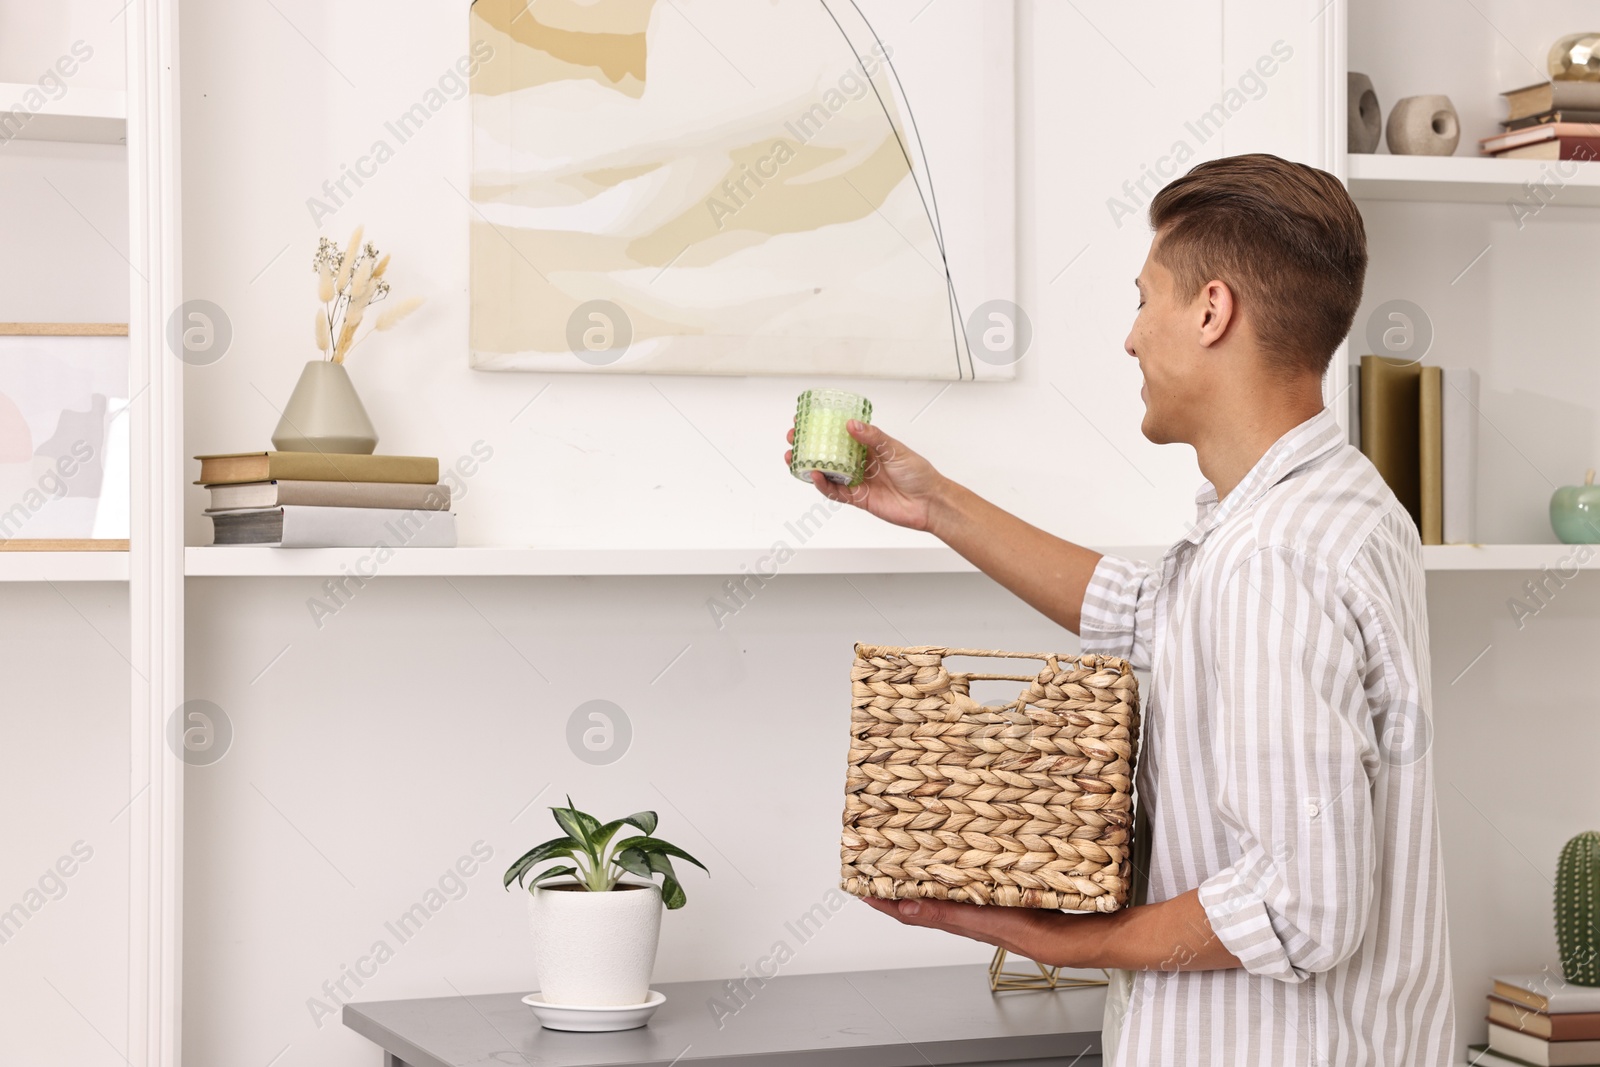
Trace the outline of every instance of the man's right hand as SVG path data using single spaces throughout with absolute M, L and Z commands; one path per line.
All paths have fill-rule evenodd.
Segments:
M 849 420 L 846 431 L 868 451 L 864 481 L 852 488 L 831 483 L 819 472 L 811 471 L 811 480 L 822 495 L 852 505 L 890 523 L 933 534 L 990 577 L 1049 618 L 1075 633 L 1080 629 L 1083 598 L 1101 554 L 1056 537 L 999 508 L 939 473 L 930 462 L 876 426 Z M 791 427 L 786 438 L 792 447 L 795 431 Z M 792 449 L 784 454 L 785 466 L 791 461 Z
M 853 487 L 834 484 L 817 471 L 810 472 L 811 481 L 824 496 L 858 507 L 887 522 L 921 531 L 929 531 L 934 511 L 948 482 L 926 459 L 873 425 L 850 420 L 846 427 L 851 436 L 866 447 L 868 456 L 864 480 Z M 795 432 L 792 426 L 786 438 L 792 447 Z M 792 449 L 784 454 L 785 466 L 791 462 Z

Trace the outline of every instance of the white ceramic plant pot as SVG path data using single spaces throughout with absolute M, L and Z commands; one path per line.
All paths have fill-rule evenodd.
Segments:
M 613 891 L 599 892 L 559 887 L 576 883 L 537 886 L 529 895 L 530 925 L 534 943 L 534 965 L 541 997 L 551 1004 L 593 1006 L 635 1005 L 646 1002 L 657 949 L 663 907 L 659 886 L 621 882 Z

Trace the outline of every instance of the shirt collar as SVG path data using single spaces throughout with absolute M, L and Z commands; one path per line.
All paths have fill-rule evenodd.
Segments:
M 1209 532 L 1233 515 L 1247 508 L 1290 473 L 1323 456 L 1344 442 L 1346 438 L 1330 410 L 1325 407 L 1311 417 L 1285 433 L 1266 451 L 1220 505 L 1214 485 L 1208 479 L 1202 483 L 1195 498 L 1197 508 L 1195 521 L 1179 545 L 1185 542 L 1200 544 Z

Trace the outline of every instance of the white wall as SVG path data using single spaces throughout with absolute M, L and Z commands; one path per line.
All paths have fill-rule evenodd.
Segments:
M 342 242 L 356 223 L 396 260 L 389 274 L 397 294 L 424 294 L 430 303 L 404 326 L 351 356 L 349 369 L 379 430 L 381 451 L 422 453 L 453 461 L 481 437 L 497 450 L 458 511 L 464 544 L 766 546 L 810 499 L 780 464 L 795 396 L 809 379 L 467 374 L 466 236 L 469 108 L 464 99 L 440 110 L 323 228 Z M 1011 384 L 829 380 L 865 390 L 875 402 L 875 420 L 962 480 L 983 478 L 997 501 L 1031 518 L 1106 545 L 1178 531 L 1191 512 L 1192 458 L 1144 443 L 1137 430 L 1137 373 L 1120 348 L 1136 302 L 1131 280 L 1144 254 L 1145 230 L 1138 218 L 1113 227 L 1104 201 L 1139 171 L 1144 146 L 1127 132 L 1126 111 L 1083 107 L 1112 88 L 1155 120 L 1177 127 L 1215 79 L 1206 63 L 1166 66 L 1153 90 L 1074 13 L 1049 6 L 1026 39 L 1044 62 L 1026 68 L 1021 297 L 1037 325 L 1036 342 Z M 466 22 L 455 5 L 419 5 L 402 20 L 379 4 L 271 5 L 190 4 L 183 9 L 186 252 L 189 293 L 224 307 L 236 333 L 228 356 L 187 376 L 189 453 L 263 448 L 311 346 L 309 256 L 319 235 L 305 202 L 384 133 L 384 122 L 416 101 L 466 48 Z M 818 544 L 926 544 L 926 538 L 851 513 L 830 523 Z M 1216 19 L 1201 6 L 1170 4 L 1164 19 L 1186 39 L 1216 50 Z M 1119 507 L 1085 511 L 1064 488 L 1088 478 L 1126 490 Z M 198 489 L 189 512 L 189 542 L 210 541 Z M 1139 21 L 1108 12 L 1105 32 L 1137 40 Z M 942 17 L 937 3 L 919 17 L 917 30 Z M 1039 477 L 1056 479 L 1062 491 L 1038 492 Z M 914 50 L 915 35 L 893 45 Z

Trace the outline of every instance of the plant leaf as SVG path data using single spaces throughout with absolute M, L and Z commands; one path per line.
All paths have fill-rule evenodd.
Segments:
M 530 891 L 541 882 L 550 878 L 566 875 L 577 877 L 577 871 L 575 867 L 569 866 L 560 866 L 547 869 L 538 873 L 528 882 L 527 887 Z
M 628 848 L 619 851 L 614 858 L 615 862 L 629 873 L 648 879 L 653 879 L 653 871 L 648 861 L 647 854 L 636 848 Z
M 571 837 L 578 841 L 583 849 L 592 854 L 596 852 L 591 835 L 592 831 L 599 828 L 597 823 L 592 826 L 586 825 L 578 812 L 570 806 L 566 808 L 552 807 L 551 810 L 559 826 Z
M 684 906 L 686 902 L 686 894 L 675 878 L 668 876 L 663 878 L 663 883 L 661 889 L 663 902 L 668 910 L 675 910 Z
M 545 842 L 535 847 L 516 860 L 506 871 L 503 883 L 507 889 L 513 880 L 519 880 L 531 866 L 547 859 L 562 857 L 570 858 L 575 848 L 581 847 L 580 843 L 570 837 L 562 837 Z
M 661 852 L 644 853 L 647 864 L 651 872 L 665 875 L 676 880 L 676 874 L 669 858 Z
M 687 860 L 704 870 L 708 870 L 705 865 L 680 848 L 661 839 L 647 836 L 638 836 L 625 839 L 617 844 L 618 849 L 634 847 L 639 848 L 648 853 L 657 852 Z
M 646 811 L 632 814 L 605 824 L 593 832 L 594 846 L 596 852 L 603 852 L 617 831 L 625 824 L 635 826 L 643 830 L 648 835 L 654 828 L 656 821 L 656 812 Z

